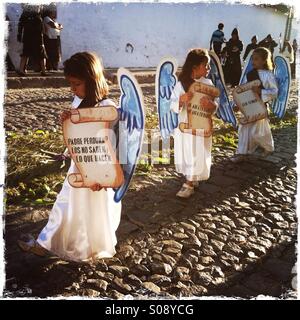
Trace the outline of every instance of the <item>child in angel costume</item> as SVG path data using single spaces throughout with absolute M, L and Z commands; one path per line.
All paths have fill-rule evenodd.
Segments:
M 141 147 L 144 127 L 144 112 L 142 95 L 137 83 L 131 74 L 126 69 L 119 69 L 118 76 L 120 88 L 122 93 L 118 110 L 118 120 L 111 124 L 111 131 L 116 133 L 126 147 L 127 152 L 122 167 L 124 177 L 122 185 L 115 189 L 111 188 L 103 188 L 98 182 L 87 188 L 75 188 L 70 184 L 68 179 L 65 180 L 49 216 L 48 222 L 38 236 L 37 241 L 33 238 L 19 240 L 19 244 L 22 249 L 39 255 L 43 255 L 50 252 L 66 260 L 79 261 L 87 261 L 101 258 L 112 257 L 115 253 L 115 246 L 117 242 L 115 233 L 119 225 L 121 216 L 121 200 L 127 189 L 134 171 Z M 71 110 L 63 112 L 61 116 L 62 122 L 71 117 L 72 110 L 82 108 L 115 106 L 114 102 L 108 98 L 108 86 L 104 77 L 101 63 L 97 55 L 87 52 L 81 52 L 75 54 L 64 63 L 64 72 L 74 95 L 74 99 Z M 79 172 L 72 158 L 68 176 Z
M 160 128 L 162 139 L 166 139 L 174 132 L 174 152 L 176 171 L 184 175 L 186 180 L 177 194 L 178 197 L 185 198 L 189 198 L 194 192 L 200 181 L 207 180 L 210 175 L 211 161 L 212 135 L 212 126 L 208 132 L 202 129 L 189 130 L 187 123 L 189 122 L 188 118 L 191 113 L 191 102 L 195 94 L 191 89 L 196 83 L 202 85 L 208 90 L 212 92 L 216 90 L 220 93 L 213 96 L 209 94 L 201 96 L 197 102 L 199 106 L 198 108 L 204 116 L 208 118 L 208 122 L 212 123 L 211 116 L 217 111 L 217 115 L 226 122 L 230 122 L 235 125 L 235 118 L 229 102 L 228 97 L 224 83 L 224 79 L 219 59 L 215 53 L 202 49 L 193 49 L 188 54 L 177 82 L 176 72 L 177 68 L 177 61 L 173 58 L 164 58 L 158 67 L 156 77 L 156 94 Z
M 289 63 L 284 57 L 279 55 L 274 58 L 275 70 L 273 70 L 273 64 L 271 52 L 267 48 L 260 47 L 255 49 L 248 59 L 245 64 L 245 68 L 241 77 L 240 86 L 255 80 L 259 80 L 261 85 L 251 88 L 258 95 L 265 106 L 266 110 L 266 117 L 255 121 L 244 121 L 243 117 L 241 118 L 238 130 L 238 145 L 236 155 L 230 160 L 237 162 L 244 160 L 247 155 L 255 154 L 258 148 L 262 148 L 261 156 L 266 157 L 274 151 L 274 143 L 269 121 L 268 116 L 268 108 L 271 104 L 274 115 L 281 119 L 284 115 L 289 95 L 290 81 L 290 74 Z

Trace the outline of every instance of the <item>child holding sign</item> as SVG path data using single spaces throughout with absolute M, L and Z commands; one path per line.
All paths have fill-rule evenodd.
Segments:
M 268 117 L 253 122 L 239 125 L 238 133 L 239 137 L 238 144 L 237 153 L 231 160 L 234 162 L 242 161 L 246 155 L 253 154 L 259 146 L 263 149 L 263 156 L 266 156 L 274 151 L 274 144 Z M 276 98 L 278 93 L 278 89 L 275 77 L 272 71 L 273 67 L 271 52 L 265 48 L 260 47 L 254 50 L 252 57 L 253 70 L 250 71 L 247 75 L 247 82 L 256 80 L 260 80 L 261 84 L 259 87 L 254 87 L 252 90 L 257 93 L 267 108 L 269 102 Z
M 66 179 L 53 207 L 47 224 L 39 235 L 37 240 L 32 239 L 28 241 L 19 241 L 19 245 L 25 250 L 41 255 L 48 250 L 65 259 L 77 261 L 82 261 L 99 258 L 112 257 L 115 253 L 115 246 L 117 242 L 115 232 L 119 224 L 121 215 L 121 202 L 117 203 L 113 200 L 114 192 L 112 188 L 102 189 L 99 184 L 95 184 L 88 188 L 73 188 Z M 69 81 L 71 89 L 75 96 L 73 101 L 72 108 L 80 108 L 98 106 L 115 106 L 114 102 L 107 99 L 108 91 L 108 86 L 104 77 L 102 67 L 99 59 L 96 55 L 86 52 L 82 52 L 74 55 L 64 63 L 64 72 L 67 80 Z M 77 173 L 78 171 L 73 161 L 69 169 L 68 174 Z M 70 111 L 65 111 L 61 117 L 64 120 L 71 116 Z
M 210 174 L 211 160 L 212 136 L 206 137 L 192 134 L 187 132 L 183 132 L 178 128 L 176 128 L 174 138 L 175 163 L 177 172 L 181 173 L 185 176 L 186 180 L 179 192 L 177 193 L 177 197 L 188 198 L 194 193 L 194 187 L 198 185 L 200 181 L 208 179 Z M 189 92 L 191 85 L 195 82 L 202 83 L 208 85 L 213 86 L 212 81 L 206 78 L 209 74 L 210 70 L 210 56 L 206 50 L 198 49 L 193 49 L 188 54 L 179 76 L 179 80 L 174 88 L 171 99 L 171 109 L 178 114 L 179 122 L 185 123 L 188 122 L 188 113 L 189 103 L 193 97 L 193 93 Z M 215 111 L 218 105 L 215 100 L 209 98 L 209 96 L 205 96 L 201 98 L 201 107 L 212 113 Z

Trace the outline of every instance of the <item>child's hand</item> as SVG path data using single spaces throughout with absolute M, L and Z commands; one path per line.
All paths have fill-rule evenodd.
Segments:
M 207 96 L 203 96 L 205 97 L 202 97 L 200 101 L 201 105 L 204 109 L 206 109 L 210 111 L 215 111 L 217 107 L 217 104 L 211 99 Z
M 93 191 L 100 191 L 102 188 L 100 184 L 96 183 L 89 188 Z
M 236 105 L 235 104 L 233 108 L 234 112 L 238 112 L 239 111 L 239 107 Z
M 193 98 L 193 94 L 192 92 L 188 92 L 180 96 L 180 103 L 178 104 L 182 105 L 187 103 Z
M 257 86 L 253 87 L 252 86 L 252 91 L 260 96 L 261 96 L 261 88 Z
M 60 116 L 60 119 L 62 123 L 66 120 L 70 118 L 71 116 L 71 112 L 69 111 L 63 111 Z

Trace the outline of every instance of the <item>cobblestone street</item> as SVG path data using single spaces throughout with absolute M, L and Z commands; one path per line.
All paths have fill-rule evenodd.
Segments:
M 292 271 L 296 258 L 295 245 L 297 238 L 297 219 L 295 201 L 297 179 L 296 172 L 297 126 L 283 126 L 274 129 L 275 152 L 266 159 L 251 157 L 247 161 L 235 164 L 229 161 L 235 150 L 231 145 L 215 144 L 213 148 L 213 162 L 210 179 L 200 185 L 190 200 L 179 200 L 175 195 L 183 182 L 183 178 L 177 174 L 173 165 L 155 165 L 149 173 L 135 175 L 132 184 L 123 201 L 122 218 L 117 234 L 118 238 L 117 253 L 113 258 L 100 260 L 93 264 L 68 262 L 53 256 L 39 257 L 21 251 L 17 245 L 17 240 L 21 234 L 30 233 L 36 236 L 46 223 L 51 206 L 10 205 L 6 207 L 5 221 L 6 261 L 6 296 L 16 297 L 78 296 L 100 297 L 121 299 L 128 295 L 135 297 L 154 296 L 174 298 L 189 296 L 221 296 L 250 298 L 261 294 L 284 298 L 296 298 L 296 293 L 292 286 L 292 281 L 295 275 Z M 59 115 L 61 110 L 68 107 L 72 98 L 68 88 L 26 88 L 24 89 L 7 89 L 5 100 L 5 130 L 25 133 L 29 130 L 60 130 Z M 143 83 L 142 87 L 148 112 L 154 112 L 155 99 L 153 83 Z M 296 117 L 297 109 L 297 83 L 293 82 L 287 116 Z M 118 86 L 111 85 L 111 96 L 117 102 L 119 95 Z

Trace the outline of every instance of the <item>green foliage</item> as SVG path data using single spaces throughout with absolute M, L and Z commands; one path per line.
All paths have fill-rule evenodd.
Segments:
M 55 199 L 64 179 L 66 168 L 60 169 L 61 163 L 54 161 L 52 155 L 63 152 L 64 148 L 63 142 L 61 137 L 61 133 L 39 130 L 34 131 L 30 131 L 26 134 L 22 134 L 13 132 L 7 132 L 6 142 L 7 148 L 7 165 L 6 188 L 5 188 L 7 204 L 19 204 L 23 202 L 35 205 L 45 205 L 52 204 Z

